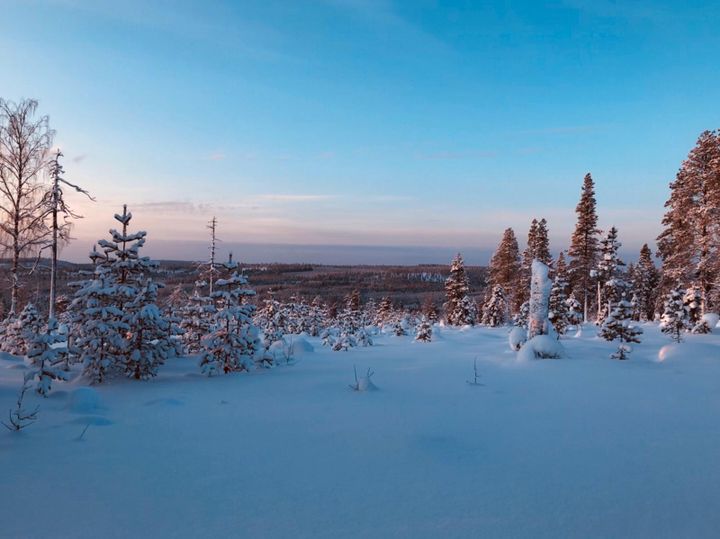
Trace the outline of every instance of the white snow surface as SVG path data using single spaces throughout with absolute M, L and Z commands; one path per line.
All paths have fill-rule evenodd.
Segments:
M 645 324 L 643 337 L 626 362 L 607 358 L 618 345 L 598 338 L 594 326 L 586 326 L 582 337 L 563 337 L 564 358 L 518 362 L 508 346 L 508 328 L 443 328 L 441 340 L 413 347 L 413 336 L 378 335 L 375 346 L 334 353 L 308 337 L 315 349 L 292 364 L 255 372 L 205 378 L 198 373 L 196 357 L 170 360 L 155 379 L 143 382 L 122 379 L 86 390 L 78 381 L 54 384 L 48 400 L 28 393 L 26 407 L 40 406 L 39 421 L 19 433 L 0 432 L 0 517 L 2 538 L 228 537 L 303 538 L 648 537 L 716 537 L 720 526 L 720 467 L 717 463 L 720 444 L 720 334 L 684 335 L 684 343 L 674 344 L 653 324 Z M 3 357 L 0 362 L 0 415 L 13 405 L 24 373 Z M 355 364 L 359 375 L 371 368 L 380 390 L 360 393 L 349 390 Z M 475 358 L 483 386 L 468 385 Z M 91 406 L 68 409 L 78 400 Z
M 706 322 L 713 332 L 717 327 L 720 320 L 720 316 L 716 313 L 706 313 L 701 319 Z

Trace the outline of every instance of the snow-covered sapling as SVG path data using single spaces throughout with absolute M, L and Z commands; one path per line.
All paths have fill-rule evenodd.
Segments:
M 479 373 L 477 367 L 477 358 L 475 358 L 474 361 L 474 376 L 472 380 L 466 380 L 466 383 L 473 386 L 482 386 L 485 385 L 481 383 L 480 380 L 481 375 Z
M 9 430 L 17 432 L 28 426 L 36 421 L 39 408 L 37 407 L 30 411 L 26 410 L 23 406 L 23 402 L 26 391 L 31 387 L 26 380 L 23 385 L 18 395 L 15 408 L 9 411 L 9 423 L 2 422 L 5 427 Z
M 24 376 L 27 381 L 37 378 L 36 392 L 46 398 L 51 389 L 52 380 L 68 380 L 69 374 L 63 370 L 63 354 L 66 350 L 66 336 L 58 333 L 58 324 L 55 318 L 50 318 L 45 332 L 36 334 L 29 343 L 27 357 L 32 366 L 31 370 Z
M 427 317 L 423 316 L 421 321 L 416 330 L 415 340 L 421 342 L 430 342 L 432 339 L 432 326 L 430 322 Z
M 377 388 L 370 378 L 375 374 L 369 367 L 365 376 L 358 377 L 356 366 L 354 366 L 354 373 L 355 383 L 348 386 L 353 390 L 358 392 L 372 390 L 378 389 Z
M 661 318 L 661 331 L 666 334 L 670 335 L 672 339 L 680 343 L 682 339 L 682 332 L 687 329 L 688 321 L 687 307 L 685 305 L 683 299 L 683 290 L 680 288 L 675 288 L 667 295 L 664 305 L 664 311 Z
M 617 351 L 610 356 L 613 359 L 626 360 L 628 355 L 632 350 L 630 343 L 640 343 L 639 335 L 643 334 L 643 330 L 632 323 L 632 304 L 624 298 L 618 301 L 604 321 L 600 331 L 600 336 L 609 341 L 619 340 L 620 344 Z

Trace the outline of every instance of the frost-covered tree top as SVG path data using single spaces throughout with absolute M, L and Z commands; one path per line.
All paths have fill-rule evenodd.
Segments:
M 618 232 L 615 226 L 610 228 L 607 234 L 601 241 L 600 258 L 597 267 L 598 276 L 603 284 L 617 276 L 619 267 L 625 265 L 623 261 L 619 259 L 618 252 L 622 245 L 618 240 Z
M 504 232 L 501 241 L 491 259 L 489 266 L 489 277 L 490 285 L 497 285 L 501 286 L 506 290 L 512 290 L 517 280 L 518 274 L 520 267 L 520 258 L 518 244 L 515 234 L 512 228 L 507 228 Z

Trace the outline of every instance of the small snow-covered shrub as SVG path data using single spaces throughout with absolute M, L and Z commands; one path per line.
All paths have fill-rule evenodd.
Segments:
M 432 326 L 429 320 L 424 316 L 422 320 L 417 327 L 415 337 L 415 341 L 422 342 L 430 342 L 432 339 Z
M 521 361 L 525 361 L 533 359 L 556 359 L 564 356 L 564 348 L 555 337 L 548 335 L 537 335 L 525 343 L 520 350 L 518 354 L 517 359 Z
M 666 334 L 670 335 L 676 342 L 682 341 L 682 332 L 686 330 L 688 326 L 688 312 L 683 300 L 683 292 L 681 288 L 675 288 L 668 294 L 664 303 L 664 311 L 661 318 L 661 331 Z
M 53 380 L 67 380 L 69 374 L 63 370 L 62 365 L 66 348 L 66 336 L 58 333 L 58 325 L 55 319 L 51 318 L 48 322 L 45 332 L 34 335 L 29 343 L 27 357 L 33 367 L 25 376 L 26 381 L 37 378 L 36 392 L 47 398 Z
M 711 330 L 713 330 L 717 327 L 720 320 L 720 316 L 716 313 L 706 313 L 701 319 L 707 323 Z
M 632 304 L 623 298 L 615 306 L 608 316 L 604 319 L 599 335 L 609 341 L 619 340 L 620 342 L 617 352 L 611 355 L 612 359 L 626 360 L 627 356 L 632 350 L 630 343 L 640 343 L 639 336 L 643 333 L 642 329 L 634 325 L 632 321 Z
M 527 330 L 520 326 L 514 326 L 510 331 L 508 337 L 509 343 L 511 350 L 515 351 L 519 351 L 524 343 L 527 341 Z
M 368 368 L 365 376 L 358 377 L 356 368 L 354 365 L 354 371 L 355 383 L 348 385 L 351 389 L 358 392 L 376 390 L 377 388 L 372 381 L 371 378 L 375 373 Z

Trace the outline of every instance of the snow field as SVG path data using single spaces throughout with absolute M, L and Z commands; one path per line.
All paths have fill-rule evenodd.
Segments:
M 256 372 L 204 378 L 193 357 L 170 360 L 155 379 L 144 382 L 118 380 L 86 390 L 79 381 L 55 384 L 48 400 L 30 394 L 28 405 L 40 404 L 39 421 L 20 433 L 0 432 L 3 468 L 0 478 L 2 537 L 336 537 L 716 537 L 720 524 L 720 468 L 716 464 L 720 437 L 720 335 L 687 335 L 683 344 L 674 344 L 653 324 L 644 324 L 645 335 L 626 362 L 608 359 L 618 344 L 598 339 L 595 326 L 586 326 L 580 338 L 563 338 L 564 359 L 518 361 L 508 345 L 508 328 L 433 328 L 433 343 L 414 342 L 413 336 L 374 336 L 375 346 L 334 353 L 310 338 L 314 350 L 299 344 L 295 364 Z M 11 407 L 24 372 L 13 357 L 0 357 L 0 406 Z M 354 365 L 360 377 L 370 368 L 378 391 L 352 392 Z M 475 357 L 483 386 L 469 386 Z

